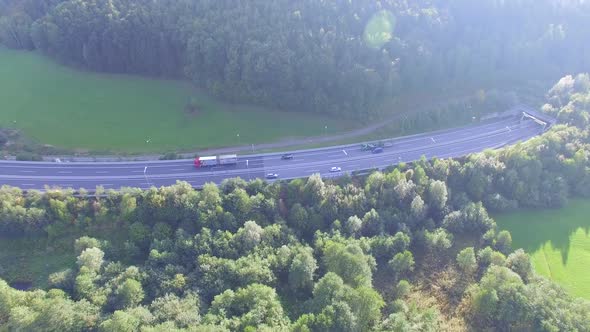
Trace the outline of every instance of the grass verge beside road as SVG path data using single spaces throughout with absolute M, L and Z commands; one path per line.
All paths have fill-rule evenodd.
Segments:
M 196 91 L 187 83 L 180 81 L 150 79 L 127 75 L 111 75 L 85 72 L 59 65 L 45 57 L 31 52 L 9 50 L 0 48 L 0 127 L 17 128 L 40 144 L 47 144 L 71 150 L 111 153 L 159 153 L 174 150 L 187 150 L 268 142 L 288 137 L 300 137 L 328 135 L 349 130 L 355 127 L 354 122 L 307 113 L 279 112 L 256 107 L 223 103 Z M 195 108 L 187 108 L 191 103 Z
M 561 285 L 574 296 L 590 299 L 590 217 L 590 200 L 573 200 L 565 207 L 558 210 L 522 210 L 511 213 L 494 216 L 499 228 L 509 230 L 512 236 L 514 248 L 522 248 L 531 255 L 533 265 L 538 273 L 551 279 Z

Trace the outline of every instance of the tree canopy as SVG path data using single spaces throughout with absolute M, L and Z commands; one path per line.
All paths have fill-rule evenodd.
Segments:
M 59 61 L 97 71 L 183 78 L 189 79 L 196 85 L 226 100 L 255 103 L 288 110 L 326 113 L 366 120 L 380 115 L 385 108 L 380 105 L 403 97 L 473 85 L 483 87 L 533 79 L 554 79 L 567 73 L 588 70 L 588 49 L 584 32 L 590 28 L 586 15 L 590 5 L 585 1 L 531 0 L 508 2 L 491 0 L 473 1 L 417 1 L 389 0 L 379 1 L 297 0 L 253 1 L 163 0 L 155 1 L 121 0 L 1 0 L 0 5 L 0 42 L 8 47 L 39 50 Z
M 4 186 L 0 188 L 0 232 L 16 239 L 44 235 L 51 245 L 66 245 L 77 258 L 49 275 L 47 289 L 16 290 L 0 278 L 0 330 L 81 331 L 367 331 L 415 330 L 420 331 L 460 330 L 588 331 L 590 326 L 590 302 L 573 298 L 553 282 L 536 275 L 527 252 L 512 249 L 510 233 L 499 230 L 488 210 L 502 211 L 520 207 L 559 206 L 572 197 L 589 197 L 590 157 L 589 122 L 577 121 L 588 117 L 590 88 L 586 74 L 560 80 L 550 92 L 544 110 L 557 115 L 562 123 L 535 139 L 499 150 L 480 153 L 456 160 L 423 160 L 366 176 L 326 179 L 316 176 L 305 179 L 273 182 L 230 180 L 219 186 L 208 184 L 199 192 L 186 183 L 143 191 L 135 189 L 102 192 L 97 196 L 77 195 L 67 190 L 49 189 L 43 193 Z

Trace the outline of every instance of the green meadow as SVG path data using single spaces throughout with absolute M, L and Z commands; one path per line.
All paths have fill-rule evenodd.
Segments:
M 573 295 L 590 299 L 590 200 L 572 200 L 566 207 L 556 210 L 523 210 L 512 213 L 495 216 L 499 228 L 509 230 L 512 236 L 514 248 L 522 248 L 531 255 L 533 264 L 537 272 L 542 275 L 550 278 L 561 285 Z
M 131 153 L 166 152 L 172 150 L 186 150 L 262 143 L 293 137 L 318 136 L 345 131 L 355 127 L 352 122 L 304 113 L 275 111 L 251 106 L 223 103 L 198 91 L 185 81 L 159 80 L 129 75 L 112 75 L 87 72 L 60 65 L 37 53 L 0 49 L 0 127 L 18 128 L 28 137 L 39 143 L 77 151 Z M 187 109 L 192 100 L 195 109 Z
M 14 237 L 4 236 L 0 238 L 0 278 L 5 279 L 9 284 L 23 282 L 37 288 L 44 288 L 47 286 L 48 276 L 52 273 L 60 271 L 66 268 L 75 266 L 76 258 L 72 250 L 73 244 L 73 240 L 66 242 L 70 245 L 65 245 L 61 242 L 55 242 L 49 241 L 47 237 L 42 235 L 28 237 Z

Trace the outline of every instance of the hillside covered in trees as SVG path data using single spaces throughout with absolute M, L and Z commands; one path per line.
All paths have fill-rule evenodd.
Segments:
M 70 244 L 77 257 L 75 265 L 49 275 L 49 290 L 17 291 L 0 279 L 0 329 L 48 331 L 460 331 L 465 330 L 590 331 L 590 302 L 571 298 L 558 286 L 534 273 L 527 253 L 511 248 L 511 235 L 505 231 L 499 231 L 487 211 L 504 211 L 520 207 L 560 207 L 572 196 L 590 197 L 590 141 L 589 137 L 590 81 L 587 74 L 564 78 L 548 93 L 549 103 L 543 108 L 571 126 L 558 125 L 542 136 L 503 150 L 483 152 L 458 160 L 422 160 L 412 165 L 403 165 L 362 178 L 348 177 L 328 182 L 315 175 L 309 178 L 268 184 L 263 181 L 226 180 L 221 186 L 207 185 L 199 192 L 186 183 L 145 191 L 131 189 L 90 197 L 60 190 L 23 194 L 18 188 L 0 188 L 0 232 L 16 237 L 42 233 L 55 240 L 65 237 L 78 238 Z
M 246 1 L 222 0 L 0 0 L 0 43 L 11 48 L 36 49 L 64 63 L 96 71 L 191 79 L 194 84 L 228 100 L 261 104 L 288 110 L 329 113 L 366 120 L 378 116 L 380 102 L 394 100 L 403 95 L 423 95 L 467 87 L 504 86 L 533 79 L 556 79 L 568 73 L 588 71 L 589 65 L 587 33 L 590 29 L 590 3 L 579 0 L 532 0 L 510 1 L 484 0 L 417 0 L 348 1 L 336 0 L 256 0 Z

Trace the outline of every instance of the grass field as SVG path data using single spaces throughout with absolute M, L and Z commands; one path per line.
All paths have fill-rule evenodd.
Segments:
M 539 274 L 549 277 L 561 285 L 573 295 L 590 299 L 590 200 L 573 200 L 565 208 L 557 210 L 521 211 L 495 216 L 496 221 L 500 229 L 505 229 L 511 231 L 514 248 L 523 248 L 531 255 L 534 267 Z
M 156 80 L 126 75 L 109 75 L 85 72 L 59 65 L 47 58 L 34 53 L 0 49 L 0 126 L 19 128 L 27 135 L 40 143 L 73 150 L 110 152 L 146 153 L 263 143 L 290 137 L 317 136 L 332 134 L 354 128 L 354 123 L 337 119 L 301 113 L 277 112 L 254 107 L 222 103 L 195 90 L 189 84 L 179 81 Z M 191 99 L 197 100 L 198 113 L 186 112 L 185 107 Z
M 76 258 L 73 249 L 73 245 L 65 246 L 60 243 L 49 243 L 46 236 L 38 236 L 32 237 L 0 238 L 0 277 L 9 283 L 28 283 L 37 288 L 46 288 L 49 274 L 59 271 L 69 267 L 75 267 Z

